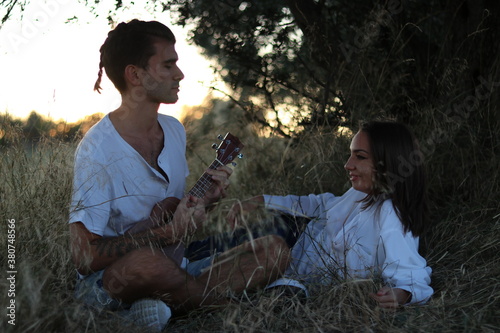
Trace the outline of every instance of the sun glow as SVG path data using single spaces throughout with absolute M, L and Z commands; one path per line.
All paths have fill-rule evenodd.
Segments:
M 16 117 L 26 117 L 33 111 L 57 121 L 73 122 L 95 113 L 107 113 L 117 108 L 121 101 L 120 96 L 110 81 L 104 75 L 102 85 L 103 89 L 101 95 L 92 90 L 97 77 L 99 58 L 99 49 L 111 29 L 105 15 L 95 16 L 79 2 L 56 0 L 31 2 L 27 5 L 22 22 L 16 18 L 7 21 L 0 30 L 0 72 L 3 78 L 0 82 L 0 112 L 5 112 Z M 153 14 L 136 6 L 116 15 L 115 20 L 121 22 L 137 18 L 145 20 L 158 20 L 170 27 L 177 38 L 176 48 L 179 58 L 179 66 L 184 73 L 185 77 L 180 86 L 179 101 L 173 105 L 161 105 L 160 112 L 179 117 L 184 106 L 200 105 L 207 95 L 214 80 L 214 74 L 207 59 L 200 55 L 198 48 L 187 43 L 187 30 L 170 24 L 170 16 L 166 13 Z

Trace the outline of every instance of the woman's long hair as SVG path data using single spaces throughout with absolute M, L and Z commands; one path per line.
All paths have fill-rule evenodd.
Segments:
M 420 150 L 417 140 L 411 130 L 403 124 L 395 122 L 372 121 L 361 125 L 360 130 L 366 133 L 369 138 L 375 171 L 373 182 L 374 186 L 373 190 L 363 201 L 366 207 L 373 205 L 386 199 L 391 199 L 395 210 L 403 225 L 405 232 L 411 231 L 414 236 L 420 236 L 425 232 L 428 222 L 427 183 L 423 155 Z

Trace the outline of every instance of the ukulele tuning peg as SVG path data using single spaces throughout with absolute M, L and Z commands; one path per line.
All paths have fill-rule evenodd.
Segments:
M 231 163 L 233 167 L 236 167 L 237 165 L 237 163 L 235 162 L 233 162 Z
M 223 139 L 223 137 L 220 133 L 217 137 L 218 139 L 222 141 Z
M 236 156 L 241 159 L 243 158 L 243 153 L 242 155 L 241 153 Z
M 212 149 L 217 149 L 217 144 L 215 143 L 214 142 L 211 146 Z

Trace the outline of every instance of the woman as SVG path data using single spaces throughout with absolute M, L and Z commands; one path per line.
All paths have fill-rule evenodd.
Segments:
M 292 278 L 305 284 L 330 282 L 335 276 L 347 279 L 380 276 L 386 284 L 374 294 L 369 295 L 383 307 L 391 308 L 406 304 L 425 303 L 433 293 L 430 283 L 431 270 L 418 252 L 419 236 L 423 234 L 428 223 L 427 217 L 426 184 L 422 156 L 415 138 L 406 126 L 393 122 L 370 122 L 362 125 L 358 133 L 353 137 L 350 147 L 350 156 L 345 165 L 352 187 L 345 194 L 337 197 L 330 193 L 304 196 L 282 196 L 260 195 L 233 206 L 228 216 L 229 223 L 236 226 L 242 213 L 253 210 L 264 204 L 267 209 L 274 209 L 288 214 L 312 218 L 292 249 L 292 260 L 285 274 L 286 278 Z

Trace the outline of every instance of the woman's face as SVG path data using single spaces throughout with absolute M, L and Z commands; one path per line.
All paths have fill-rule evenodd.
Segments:
M 350 147 L 350 156 L 344 167 L 349 173 L 349 177 L 353 188 L 357 190 L 368 194 L 372 192 L 373 188 L 374 170 L 374 166 L 370 146 L 368 135 L 364 132 L 360 131 L 352 139 Z

